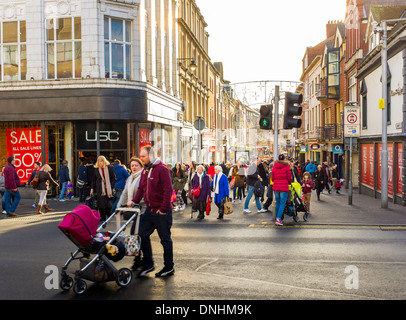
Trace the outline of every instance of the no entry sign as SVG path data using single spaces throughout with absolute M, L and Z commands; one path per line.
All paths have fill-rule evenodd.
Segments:
M 344 111 L 344 136 L 347 137 L 359 137 L 360 135 L 360 111 L 359 106 L 345 106 Z

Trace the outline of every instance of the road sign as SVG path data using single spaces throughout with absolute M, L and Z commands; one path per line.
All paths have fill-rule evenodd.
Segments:
M 359 106 L 345 106 L 344 111 L 344 136 L 347 137 L 359 137 L 361 132 L 360 131 L 360 110 Z
M 205 126 L 205 123 L 203 119 L 198 117 L 198 118 L 194 123 L 194 128 L 199 131 L 200 131 L 204 130 Z

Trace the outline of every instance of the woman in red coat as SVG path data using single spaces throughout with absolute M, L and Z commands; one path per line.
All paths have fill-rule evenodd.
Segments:
M 275 161 L 272 171 L 273 190 L 275 195 L 276 205 L 275 211 L 276 213 L 276 218 L 275 225 L 283 225 L 281 220 L 286 203 L 288 197 L 289 191 L 289 186 L 292 182 L 292 174 L 290 168 L 290 163 L 286 160 L 284 155 L 279 155 L 279 160 Z

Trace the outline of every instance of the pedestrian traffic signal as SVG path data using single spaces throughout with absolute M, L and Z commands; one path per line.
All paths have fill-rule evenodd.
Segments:
M 302 114 L 302 108 L 300 105 L 303 101 L 303 96 L 302 94 L 298 94 L 287 92 L 285 94 L 285 100 L 284 119 L 283 128 L 285 129 L 300 128 L 302 124 L 302 120 L 300 119 L 294 117 L 296 116 L 301 116 Z
M 272 121 L 273 105 L 269 104 L 270 105 L 262 105 L 260 108 L 260 119 L 259 126 L 260 124 L 260 129 L 265 130 L 272 130 Z

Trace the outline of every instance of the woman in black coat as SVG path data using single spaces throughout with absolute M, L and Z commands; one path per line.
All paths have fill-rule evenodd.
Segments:
M 324 179 L 325 177 L 324 170 L 322 170 L 322 166 L 320 165 L 319 165 L 316 172 L 315 171 L 314 180 L 316 188 L 317 197 L 320 202 L 320 194 L 324 188 Z
M 94 166 L 95 170 L 94 169 L 95 174 L 92 183 L 90 194 L 91 196 L 95 191 L 97 198 L 97 202 L 100 215 L 102 221 L 105 221 L 109 216 L 115 200 L 113 193 L 114 187 L 116 182 L 116 178 L 114 168 L 107 160 L 104 156 L 99 156 L 96 165 Z

